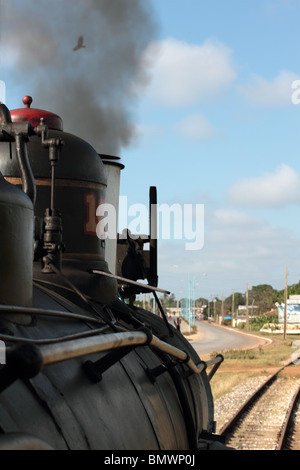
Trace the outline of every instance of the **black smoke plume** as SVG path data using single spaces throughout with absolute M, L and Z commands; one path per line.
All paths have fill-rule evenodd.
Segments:
M 53 111 L 62 117 L 65 131 L 77 134 L 88 141 L 101 153 L 118 154 L 122 148 L 130 145 L 134 136 L 134 111 L 139 92 L 149 79 L 149 65 L 143 61 L 143 52 L 156 33 L 156 24 L 148 0 L 0 0 L 0 28 L 0 79 L 5 79 L 8 97 L 12 87 L 20 91 L 20 108 L 23 95 L 28 94 L 33 96 L 33 106 Z M 73 50 L 78 41 L 79 36 L 83 36 L 84 47 Z

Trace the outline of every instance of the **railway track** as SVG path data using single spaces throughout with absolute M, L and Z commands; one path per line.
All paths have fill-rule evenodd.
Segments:
M 300 450 L 300 380 L 296 378 L 289 378 L 281 376 L 280 373 L 287 367 L 291 366 L 292 362 L 279 369 L 262 384 L 240 408 L 230 420 L 220 429 L 219 434 L 228 446 L 238 450 Z
M 300 450 L 300 383 L 295 393 L 290 405 L 287 415 L 285 423 L 282 430 L 276 450 Z

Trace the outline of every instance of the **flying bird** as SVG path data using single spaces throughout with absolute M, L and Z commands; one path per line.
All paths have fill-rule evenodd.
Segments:
M 78 39 L 77 45 L 73 48 L 73 51 L 80 50 L 78 49 L 83 48 L 87 47 L 83 44 L 83 36 L 79 36 Z

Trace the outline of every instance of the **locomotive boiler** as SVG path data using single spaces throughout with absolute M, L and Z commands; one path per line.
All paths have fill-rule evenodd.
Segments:
M 118 174 L 123 167 L 117 158 L 99 154 L 92 146 L 77 136 L 64 131 L 61 118 L 56 114 L 31 107 L 32 98 L 27 96 L 22 99 L 25 107 L 10 111 L 4 104 L 0 104 L 0 336 L 3 353 L 0 369 L 0 449 L 41 449 L 168 450 L 196 450 L 204 447 L 213 448 L 216 443 L 213 400 L 209 382 L 222 360 L 221 355 L 205 363 L 180 332 L 169 324 L 158 297 L 157 254 L 157 240 L 152 232 L 145 240 L 128 233 L 109 241 L 97 233 L 97 206 L 118 199 Z M 149 291 L 158 303 L 159 315 L 135 306 L 135 295 Z M 150 207 L 155 207 L 156 191 L 153 186 L 150 190 Z M 145 250 L 145 241 L 151 247 Z

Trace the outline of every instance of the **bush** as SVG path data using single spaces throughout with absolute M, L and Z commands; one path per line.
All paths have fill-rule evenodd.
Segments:
M 251 320 L 251 330 L 255 331 L 259 331 L 264 325 L 270 323 L 274 324 L 278 324 L 278 318 L 277 314 L 274 315 L 263 315 L 258 317 L 252 318 L 249 322 L 249 324 Z

